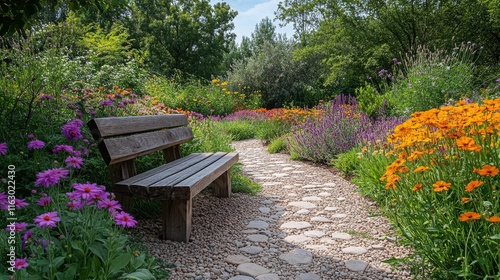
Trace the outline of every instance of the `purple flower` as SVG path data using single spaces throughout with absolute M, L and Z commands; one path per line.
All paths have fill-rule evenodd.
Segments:
M 72 210 L 82 209 L 85 205 L 85 203 L 83 201 L 79 200 L 73 200 L 69 202 L 68 202 L 66 206 Z
M 125 212 L 117 212 L 114 217 L 116 224 L 125 227 L 134 227 L 137 223 L 137 222 L 132 216 Z
M 22 240 L 26 242 L 29 239 L 33 237 L 33 233 L 32 230 L 28 230 L 23 234 L 22 239 Z
M 77 157 L 70 156 L 65 159 L 66 167 L 67 168 L 71 168 L 80 169 L 84 162 L 84 159 Z
M 40 206 L 46 206 L 50 205 L 51 201 L 51 198 L 48 196 L 44 196 L 42 197 L 38 200 L 36 204 Z
M 21 199 L 15 198 L 14 200 L 14 204 L 16 209 L 20 209 L 21 208 L 30 205 L 24 200 L 26 199 Z M 8 205 L 10 205 L 6 202 L 7 203 L 1 204 L 1 209 L 4 210 L 8 210 Z
M 3 210 L 5 204 L 6 206 L 8 202 L 7 201 L 8 196 L 7 195 L 5 192 L 0 192 L 0 206 Z
M 54 168 L 56 169 L 51 169 L 41 172 L 37 174 L 37 179 L 35 183 L 35 187 L 41 185 L 47 188 L 48 187 L 52 185 L 58 184 L 60 179 L 65 178 L 66 178 L 69 173 L 69 171 L 65 169 L 61 168 Z
M 387 70 L 383 69 L 379 71 L 378 76 L 381 77 L 387 72 L 389 72 Z
M 6 231 L 16 230 L 14 231 L 19 232 L 23 230 L 27 227 L 28 224 L 24 222 L 19 223 L 17 222 L 14 223 L 15 227 L 13 228 L 12 229 L 9 225 L 6 229 Z
M 21 258 L 17 258 L 15 261 L 15 268 L 19 270 L 21 269 L 29 266 L 28 262 L 26 261 L 27 257 L 20 259 Z
M 80 122 L 84 123 L 80 119 L 76 119 L 66 123 L 62 128 L 62 133 L 66 138 L 68 140 L 73 140 L 75 141 L 80 139 L 83 138 L 80 128 L 81 125 Z
M 7 152 L 7 143 L 3 142 L 4 143 L 0 143 L 0 154 L 5 155 Z
M 496 82 L 500 83 L 500 79 L 499 77 L 496 81 Z
M 115 211 L 122 210 L 121 206 L 118 201 L 107 199 L 109 198 L 104 198 L 97 203 L 97 207 L 100 209 L 105 208 L 107 208 L 110 213 L 114 213 Z
M 42 141 L 38 140 L 34 140 L 30 141 L 27 145 L 28 149 L 32 149 L 37 150 L 42 149 L 45 145 L 46 144 Z
M 32 134 L 28 134 L 27 137 L 29 139 L 33 139 L 36 137 Z
M 65 152 L 72 153 L 73 151 L 73 147 L 69 145 L 56 145 L 52 152 L 54 153 L 58 153 L 63 151 Z
M 61 221 L 60 220 L 60 218 L 56 215 L 58 214 L 56 210 L 55 212 L 50 212 L 42 214 L 38 216 L 34 219 L 34 223 L 39 227 L 55 227 L 57 222 Z
M 100 196 L 103 191 L 104 190 L 100 188 L 94 183 L 92 184 L 88 183 L 82 184 L 77 183 L 73 184 L 73 187 L 77 196 L 77 198 L 81 198 L 85 200 L 89 200 L 92 199 L 97 196 Z
M 114 105 L 113 106 L 113 101 L 108 99 L 106 100 L 104 100 L 100 102 L 100 105 L 104 107 L 106 106 L 113 107 Z

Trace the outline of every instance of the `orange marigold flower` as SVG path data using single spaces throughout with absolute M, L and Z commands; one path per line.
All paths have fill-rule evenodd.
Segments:
M 422 189 L 423 185 L 424 184 L 418 183 L 413 187 L 413 191 L 418 191 Z
M 462 197 L 461 200 L 462 204 L 468 203 L 467 202 L 471 199 L 467 197 Z
M 483 184 L 485 183 L 483 182 L 478 180 L 474 180 L 474 181 L 469 182 L 465 188 L 465 189 L 466 192 L 470 192 L 477 188 Z
M 491 176 L 491 177 L 495 176 L 499 173 L 499 169 L 494 166 L 490 165 L 485 165 L 480 169 L 473 168 L 475 169 L 472 171 L 482 176 Z
M 473 151 L 477 152 L 481 151 L 482 147 L 476 143 L 474 139 L 470 137 L 464 136 L 465 137 L 461 137 L 455 141 L 458 147 L 460 150 Z
M 494 215 L 488 219 L 489 222 L 494 223 L 500 223 L 500 217 L 498 215 Z
M 477 220 L 481 218 L 481 215 L 479 213 L 473 212 L 466 212 L 462 214 L 461 214 L 459 218 L 459 221 L 464 222 L 468 221 Z
M 409 171 L 409 168 L 405 166 L 400 166 L 402 167 L 399 167 L 397 171 L 401 173 L 404 173 Z
M 434 190 L 436 192 L 446 191 L 450 189 L 451 183 L 448 183 L 443 181 L 439 181 L 433 184 Z
M 426 171 L 430 169 L 430 167 L 424 166 L 420 166 L 418 167 L 412 172 L 416 173 L 420 173 Z

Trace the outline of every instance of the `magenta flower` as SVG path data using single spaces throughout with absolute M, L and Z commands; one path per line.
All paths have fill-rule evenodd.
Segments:
M 99 202 L 100 201 L 109 197 L 111 193 L 105 192 L 105 188 L 103 186 L 99 186 L 102 187 L 101 192 L 93 195 L 92 197 L 92 201 L 95 203 Z
M 85 200 L 89 200 L 97 196 L 100 196 L 103 191 L 104 190 L 100 188 L 94 183 L 92 184 L 88 183 L 82 184 L 76 183 L 72 185 L 74 186 L 73 187 L 77 196 Z
M 29 139 L 33 139 L 36 137 L 32 134 L 28 134 L 27 137 Z
M 42 197 L 38 200 L 36 204 L 40 206 L 45 206 L 43 207 L 50 205 L 51 202 L 51 198 L 48 196 L 44 196 Z
M 65 161 L 66 163 L 66 168 L 71 168 L 80 169 L 82 166 L 84 161 L 85 160 L 79 157 L 78 157 L 71 156 L 67 157 Z
M 65 152 L 72 153 L 73 151 L 73 147 L 69 145 L 56 145 L 53 150 L 52 152 L 54 153 L 58 153 L 63 151 Z
M 7 226 L 5 230 L 8 231 L 15 230 L 13 231 L 19 232 L 23 230 L 27 227 L 28 224 L 24 222 L 18 223 L 20 222 L 15 222 L 14 224 L 14 228 L 12 228 L 9 226 Z
M 56 226 L 56 222 L 58 222 L 61 220 L 60 219 L 57 215 L 57 211 L 53 212 L 50 212 L 42 214 L 38 216 L 34 219 L 34 223 L 39 227 L 54 227 Z
M 19 270 L 21 269 L 29 266 L 28 262 L 26 261 L 27 257 L 20 259 L 21 258 L 17 258 L 15 261 L 15 268 Z
M 37 150 L 42 149 L 45 145 L 46 144 L 42 141 L 38 140 L 34 140 L 30 141 L 27 145 L 28 149 L 32 149 Z
M 79 200 L 73 200 L 69 202 L 68 202 L 66 206 L 72 210 L 73 210 L 84 209 L 82 208 L 86 205 L 85 204 L 83 201 Z
M 132 216 L 125 212 L 117 212 L 114 217 L 116 224 L 125 227 L 134 227 L 137 223 L 137 222 Z
M 0 143 L 0 154 L 5 155 L 7 152 L 7 143 L 3 142 L 4 143 Z
M 21 208 L 30 205 L 24 200 L 26 199 L 21 199 L 15 198 L 14 200 L 14 204 L 17 210 Z M 4 210 L 8 210 L 8 203 L 2 205 L 2 209 Z
M 122 210 L 121 206 L 118 201 L 112 200 L 111 200 L 108 198 L 104 198 L 97 203 L 97 207 L 100 209 L 105 208 L 107 208 L 110 213 L 114 213 L 118 211 L 118 210 Z
M 8 197 L 6 193 L 4 192 L 0 192 L 0 208 L 4 209 L 4 205 L 7 205 L 8 204 L 7 199 Z
M 113 106 L 113 101 L 108 99 L 106 100 L 104 100 L 100 102 L 100 105 L 104 107 L 106 106 L 113 107 L 114 105 Z
M 32 230 L 28 230 L 23 234 L 22 239 L 22 240 L 26 242 L 29 239 L 33 237 L 33 233 Z
M 35 183 L 36 187 L 37 186 L 41 185 L 47 188 L 52 185 L 58 184 L 60 179 L 65 178 L 66 178 L 69 173 L 69 171 L 65 169 L 61 168 L 54 168 L 56 169 L 51 169 L 41 172 L 37 174 L 37 179 Z
M 69 140 L 73 140 L 75 141 L 80 139 L 83 138 L 80 128 L 80 121 L 83 125 L 83 123 L 81 120 L 75 119 L 75 120 L 67 122 L 62 128 L 62 134 Z

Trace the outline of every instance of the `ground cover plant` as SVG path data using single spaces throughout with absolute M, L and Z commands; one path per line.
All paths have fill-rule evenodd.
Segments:
M 436 279 L 497 279 L 500 275 L 500 235 L 500 205 L 498 201 L 498 177 L 500 162 L 499 157 L 500 99 L 486 99 L 479 103 L 467 103 L 463 101 L 436 109 L 415 113 L 404 123 L 396 127 L 394 133 L 388 137 L 389 145 L 376 147 L 372 146 L 365 151 L 358 172 L 359 177 L 355 182 L 365 191 L 385 207 L 385 212 L 394 222 L 407 242 L 415 249 L 415 255 L 411 261 L 415 264 L 415 274 Z

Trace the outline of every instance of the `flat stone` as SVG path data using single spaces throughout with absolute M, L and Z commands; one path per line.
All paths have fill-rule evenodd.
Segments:
M 266 242 L 268 241 L 268 237 L 266 235 L 258 234 L 250 234 L 252 235 L 248 235 L 247 238 L 248 239 L 253 242 Z
M 309 184 L 311 185 L 305 185 L 301 187 L 304 189 L 313 189 L 321 187 L 322 186 L 315 185 Z
M 368 252 L 368 249 L 363 247 L 346 247 L 348 248 L 343 248 L 342 251 L 343 252 L 347 254 L 352 254 L 357 255 L 364 254 Z
M 311 209 L 316 208 L 316 205 L 312 203 L 308 202 L 300 201 L 296 201 L 288 203 L 289 206 L 292 206 L 305 209 Z
M 333 232 L 335 233 L 332 233 L 331 237 L 335 239 L 349 240 L 353 238 L 352 237 L 350 234 L 338 232 Z
M 306 209 L 302 209 L 296 212 L 297 214 L 306 215 L 310 213 L 310 211 Z
M 280 255 L 279 258 L 285 261 L 290 264 L 294 265 L 299 264 L 306 264 L 311 262 L 312 260 L 312 253 L 302 249 L 296 248 L 291 251 L 291 252 Z
M 312 217 L 311 220 L 313 222 L 321 222 L 328 223 L 332 222 L 331 220 L 325 217 Z
M 255 229 L 248 229 L 240 231 L 245 234 L 255 234 L 259 233 L 259 231 Z
M 287 173 L 273 173 L 272 176 L 275 177 L 279 177 L 277 178 L 282 177 L 286 177 L 290 175 Z
M 286 208 L 282 206 L 274 206 L 274 209 L 277 211 L 284 211 Z
M 246 228 L 261 229 L 265 229 L 269 226 L 267 222 L 258 220 L 254 220 L 256 221 L 251 221 L 246 227 Z
M 239 249 L 241 251 L 249 254 L 252 255 L 258 254 L 262 252 L 263 250 L 263 248 L 259 246 L 246 246 L 248 247 L 243 247 Z
M 289 193 L 286 195 L 294 197 L 299 196 L 295 193 Z
M 258 208 L 260 212 L 264 213 L 265 214 L 270 213 L 271 209 L 268 207 L 262 207 Z
M 320 192 L 318 195 L 318 196 L 327 197 L 331 196 L 332 194 L 328 192 Z
M 340 208 L 336 207 L 327 207 L 326 206 L 325 211 L 336 211 Z
M 372 245 L 371 248 L 374 249 L 381 250 L 385 248 L 386 247 L 382 244 L 374 244 L 376 245 Z
M 323 184 L 323 186 L 332 187 L 338 186 L 337 185 L 337 184 L 332 182 L 331 183 L 327 183 Z
M 299 275 L 294 279 L 297 280 L 321 280 L 320 276 L 316 274 L 312 273 L 303 273 Z
M 251 261 L 251 259 L 250 259 L 245 256 L 241 255 L 230 255 L 226 257 L 225 261 L 228 263 L 238 265 L 244 263 L 252 262 Z
M 285 229 L 303 229 L 312 227 L 312 225 L 311 224 L 307 222 L 301 221 L 297 222 L 296 221 L 292 222 L 287 222 L 281 225 L 280 228 Z
M 344 197 L 338 197 L 337 200 L 339 201 L 343 201 L 347 199 Z
M 359 272 L 364 272 L 368 266 L 369 264 L 368 262 L 360 260 L 349 260 L 344 262 L 346 267 L 350 270 L 352 271 Z
M 322 251 L 325 251 L 329 249 L 326 246 L 322 245 L 318 245 L 312 244 L 314 245 L 306 245 L 306 248 L 311 249 Z
M 291 235 L 284 238 L 284 241 L 291 243 L 302 243 L 307 242 L 312 240 L 313 239 L 304 235 Z
M 264 186 L 273 186 L 280 185 L 283 183 L 281 182 L 265 182 L 261 184 Z
M 304 232 L 304 235 L 310 237 L 319 238 L 323 237 L 326 233 L 325 232 L 316 230 L 311 230 L 313 231 L 308 231 Z
M 325 238 L 321 238 L 320 241 L 321 243 L 332 244 L 337 244 L 338 242 L 333 239 L 326 237 Z
M 238 266 L 236 270 L 241 274 L 253 277 L 259 276 L 258 275 L 270 273 L 269 269 L 266 268 L 257 264 L 251 263 L 243 263 Z
M 292 167 L 285 167 L 281 169 L 284 171 L 288 171 L 293 170 L 296 168 Z
M 347 215 L 345 214 L 335 214 L 330 217 L 337 219 L 341 219 L 347 217 Z
M 275 203 L 271 200 L 264 200 L 259 203 L 263 204 L 270 204 Z
M 280 280 L 280 278 L 278 274 L 273 273 L 269 273 L 267 274 L 262 274 L 256 277 L 255 279 L 258 280 Z
M 305 173 L 305 171 L 299 170 L 296 170 L 294 171 L 291 172 L 295 174 L 300 174 Z
M 323 200 L 319 197 L 315 196 L 305 196 L 307 197 L 303 197 L 302 200 L 305 201 L 319 201 Z
M 227 280 L 253 280 L 254 278 L 249 276 L 239 275 L 232 277 Z

